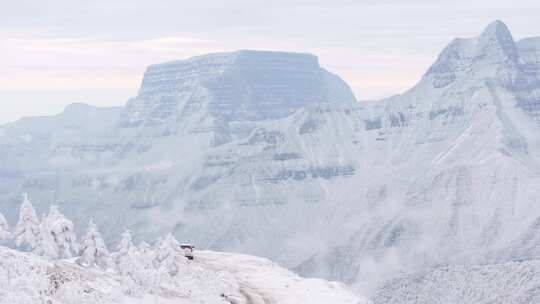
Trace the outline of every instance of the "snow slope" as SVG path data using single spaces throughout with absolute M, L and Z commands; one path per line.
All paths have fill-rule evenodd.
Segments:
M 67 304 L 101 303 L 105 304 L 120 303 L 144 304 L 149 303 L 203 303 L 216 304 L 235 303 L 239 304 L 336 303 L 362 304 L 368 302 L 349 293 L 341 284 L 317 280 L 303 279 L 265 259 L 239 255 L 209 252 L 197 252 L 197 259 L 189 263 L 184 263 L 180 273 L 172 279 L 161 278 L 159 286 L 150 291 L 139 291 L 140 287 L 134 286 L 117 274 L 89 268 L 83 268 L 69 261 L 50 262 L 28 253 L 23 253 L 0 247 L 0 304 L 32 304 L 36 303 Z
M 195 243 L 198 247 L 246 253 L 270 258 L 302 274 L 343 281 L 360 290 L 373 291 L 396 275 L 442 265 L 498 264 L 519 260 L 540 259 L 540 238 L 536 232 L 540 224 L 540 141 L 538 119 L 540 111 L 539 38 L 529 38 L 516 41 L 504 24 L 496 20 L 476 37 L 455 39 L 443 51 L 418 84 L 403 94 L 379 101 L 354 103 L 345 84 L 319 67 L 313 56 L 302 54 L 242 52 L 212 55 L 150 67 L 138 95 L 122 109 L 97 109 L 80 105 L 55 117 L 26 119 L 0 127 L 0 209 L 13 223 L 20 203 L 20 193 L 29 192 L 38 210 L 55 201 L 67 216 L 82 224 L 94 215 L 109 242 L 127 226 L 136 233 L 137 239 L 151 239 L 170 230 L 180 239 Z
M 397 303 L 402 304 L 413 303 L 417 304 L 426 303 L 437 303 L 490 304 L 503 303 L 507 304 L 536 303 L 540 302 L 540 261 L 536 260 L 511 262 L 500 264 L 476 265 L 455 265 L 422 271 L 413 275 L 397 278 L 389 282 L 379 290 L 377 295 L 374 299 L 374 303 L 389 304 Z
M 245 255 L 234 255 L 222 253 L 206 251 L 198 254 L 198 260 L 206 268 L 218 271 L 224 271 L 232 273 L 238 282 L 239 288 L 239 293 L 242 294 L 253 303 L 280 303 L 284 304 L 303 303 L 367 303 L 367 301 L 352 297 L 349 293 L 345 292 L 346 288 L 342 283 L 330 282 L 319 279 L 305 279 L 293 274 L 289 271 L 282 268 L 268 260 Z M 260 269 L 265 269 L 264 273 Z

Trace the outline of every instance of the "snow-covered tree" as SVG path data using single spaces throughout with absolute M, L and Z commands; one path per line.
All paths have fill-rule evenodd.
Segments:
M 39 237 L 40 230 L 38 216 L 37 218 L 36 212 L 29 199 L 27 194 L 23 194 L 23 201 L 20 208 L 19 216 L 19 220 L 16 226 L 15 233 L 15 242 L 18 247 L 25 246 L 27 249 L 32 250 L 36 247 Z
M 139 262 L 140 267 L 145 271 L 150 271 L 154 270 L 153 263 L 153 261 L 155 256 L 155 252 L 152 247 L 152 246 L 147 243 L 143 241 L 139 244 L 137 252 L 137 258 Z
M 2 213 L 0 213 L 0 242 L 6 241 L 7 240 L 11 238 L 11 235 L 8 223 L 5 217 L 4 217 Z
M 91 218 L 87 229 L 86 234 L 82 240 L 80 246 L 80 258 L 76 260 L 79 264 L 91 266 L 96 265 L 102 268 L 106 268 L 108 264 L 109 258 L 109 253 L 105 243 L 98 230 L 97 226 Z
M 35 254 L 54 259 L 58 258 L 58 249 L 56 243 L 52 234 L 46 223 L 47 221 L 47 216 L 43 214 L 40 221 L 38 238 L 35 249 L 33 251 Z
M 73 227 L 73 222 L 65 218 L 63 214 L 61 214 L 56 206 L 51 206 L 48 215 L 43 218 L 40 224 L 40 237 L 35 252 L 40 255 L 53 259 L 66 258 L 71 258 L 78 250 L 78 246 L 76 242 L 76 236 Z
M 113 255 L 113 259 L 119 272 L 122 273 L 130 272 L 135 267 L 137 267 L 136 262 L 136 256 L 137 248 L 134 246 L 131 233 L 129 229 L 127 229 L 122 233 L 122 237 L 117 247 L 117 251 Z
M 139 245 L 138 248 L 138 252 L 140 256 L 140 258 L 151 265 L 152 261 L 154 257 L 155 253 L 151 245 L 146 242 L 142 241 Z
M 160 284 L 161 280 L 162 272 L 158 269 L 153 266 L 153 261 L 156 253 L 154 249 L 147 243 L 143 241 L 139 244 L 137 253 L 138 261 L 138 272 L 133 274 L 137 282 L 147 290 L 153 290 Z
M 127 229 L 121 234 L 121 239 L 117 247 L 116 255 L 115 256 L 116 258 L 120 258 L 127 255 L 135 250 L 135 247 L 132 240 L 132 236 L 130 231 L 131 230 Z
M 162 239 L 157 243 L 156 247 L 155 262 L 155 266 L 161 268 L 172 276 L 176 275 L 179 271 L 179 266 L 178 262 L 181 258 L 180 249 L 180 244 L 173 235 L 169 233 Z
M 117 247 L 117 251 L 112 256 L 118 272 L 122 274 L 127 285 L 132 287 L 125 291 L 131 294 L 136 294 L 141 291 L 151 291 L 159 284 L 160 278 L 160 273 L 152 265 L 153 252 L 151 246 L 143 242 L 140 244 L 138 249 L 133 243 L 130 231 L 126 230 L 122 235 L 122 237 Z

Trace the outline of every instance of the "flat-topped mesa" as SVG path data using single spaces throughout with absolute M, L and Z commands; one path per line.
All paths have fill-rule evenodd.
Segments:
M 221 53 L 199 56 L 188 59 L 153 65 L 147 69 L 138 96 L 129 101 L 124 126 L 153 125 L 165 122 L 182 121 L 188 116 L 210 114 L 222 121 L 255 121 L 285 117 L 300 108 L 314 104 L 352 102 L 356 100 L 349 87 L 343 80 L 320 67 L 316 56 L 308 54 L 280 52 L 242 50 L 229 53 Z
M 280 52 L 248 51 L 239 51 L 230 53 L 220 53 L 198 56 L 188 59 L 157 64 L 149 66 L 144 76 L 139 95 L 166 94 L 174 94 L 181 88 L 189 84 L 188 81 L 195 80 L 203 82 L 224 76 L 225 73 L 234 69 L 242 69 L 243 71 L 256 70 L 277 70 L 288 71 L 297 70 L 308 73 L 319 70 L 318 58 L 309 54 L 288 53 Z

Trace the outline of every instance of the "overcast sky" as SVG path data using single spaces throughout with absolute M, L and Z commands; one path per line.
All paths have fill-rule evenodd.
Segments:
M 137 92 L 144 70 L 149 64 L 188 57 L 211 52 L 241 49 L 258 49 L 309 52 L 319 56 L 321 64 L 347 81 L 359 99 L 371 99 L 399 93 L 412 86 L 435 59 L 440 50 L 454 37 L 476 36 L 491 20 L 500 19 L 506 23 L 516 39 L 540 35 L 540 1 L 536 0 L 461 0 L 447 1 L 425 0 L 276 0 L 199 0 L 195 1 L 169 0 L 46 0 L 0 0 L 0 104 L 0 123 L 12 121 L 24 116 L 58 113 L 67 103 L 82 102 L 97 105 L 122 105 Z

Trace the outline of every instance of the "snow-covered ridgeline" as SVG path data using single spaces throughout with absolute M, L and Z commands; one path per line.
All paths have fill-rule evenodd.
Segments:
M 144 270 L 144 280 L 136 281 L 130 277 L 110 269 L 106 271 L 95 268 L 82 267 L 71 260 L 50 261 L 29 253 L 19 252 L 0 246 L 0 304 L 34 304 L 38 303 L 69 304 L 148 304 L 152 303 L 173 304 L 193 303 L 210 304 L 293 304 L 302 303 L 325 304 L 369 304 L 368 300 L 352 295 L 342 284 L 320 280 L 304 279 L 264 259 L 249 256 L 211 252 L 198 252 L 196 260 L 188 262 L 182 258 L 180 271 L 175 276 Z

